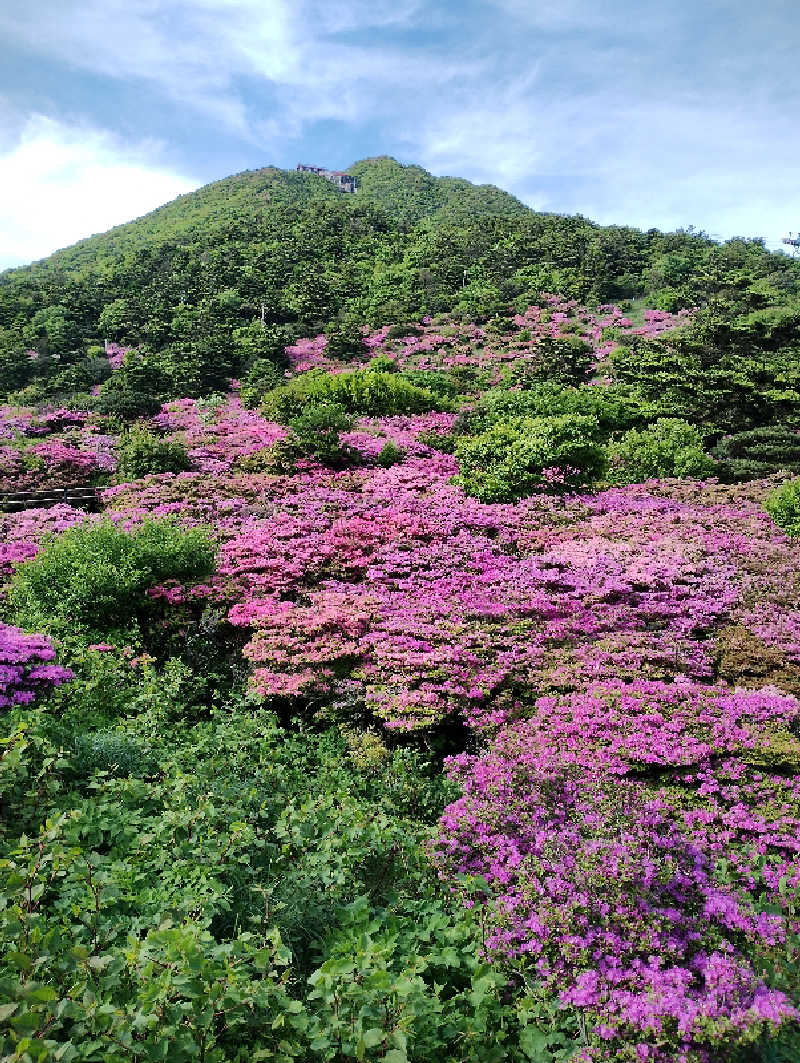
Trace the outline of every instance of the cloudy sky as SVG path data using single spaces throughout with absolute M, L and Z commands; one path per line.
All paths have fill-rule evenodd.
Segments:
M 196 186 L 245 169 L 308 162 L 342 169 L 366 155 L 389 154 L 433 171 L 498 184 L 537 209 L 582 214 L 601 222 L 670 229 L 694 225 L 718 237 L 763 236 L 774 247 L 785 232 L 800 230 L 800 3 L 796 0 L 323 0 L 3 0 L 0 4 L 0 268 L 33 260 L 80 238 L 134 217 Z

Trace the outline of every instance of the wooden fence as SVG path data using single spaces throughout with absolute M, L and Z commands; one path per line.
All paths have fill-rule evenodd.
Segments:
M 0 511 L 12 512 L 30 508 L 42 508 L 59 504 L 64 504 L 94 512 L 101 508 L 100 493 L 96 487 L 58 487 L 39 491 L 0 493 Z

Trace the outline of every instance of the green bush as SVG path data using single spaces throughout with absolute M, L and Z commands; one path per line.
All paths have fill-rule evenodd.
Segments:
M 338 403 L 323 402 L 307 407 L 301 414 L 289 420 L 289 431 L 285 438 L 237 463 L 243 471 L 253 472 L 292 473 L 298 460 L 309 459 L 334 468 L 355 464 L 360 460 L 358 452 L 342 444 L 339 433 L 353 428 L 353 419 Z
M 286 384 L 271 391 L 265 397 L 262 410 L 266 417 L 285 424 L 302 415 L 307 407 L 323 403 L 336 404 L 349 414 L 376 416 L 428 411 L 445 408 L 443 400 L 436 398 L 431 392 L 411 384 L 399 374 L 378 372 L 366 368 L 330 375 L 322 370 L 312 370 L 295 377 Z
M 125 357 L 122 365 L 101 387 L 97 405 L 100 412 L 128 420 L 157 413 L 162 402 L 172 394 L 170 379 L 160 359 L 149 353 L 130 351 Z
M 605 437 L 617 432 L 644 425 L 654 415 L 654 407 L 642 401 L 628 389 L 616 386 L 594 386 L 568 387 L 553 381 L 539 381 L 534 386 L 519 390 L 493 388 L 481 395 L 471 408 L 460 415 L 454 427 L 455 434 L 477 434 L 502 421 L 515 417 L 550 417 L 571 414 L 593 417 L 598 423 L 601 435 Z
M 790 536 L 794 538 L 800 536 L 800 480 L 792 480 L 780 486 L 770 493 L 765 502 L 765 508 L 776 524 Z
M 710 453 L 719 461 L 719 477 L 727 483 L 767 477 L 778 471 L 800 472 L 800 434 L 796 428 L 778 425 L 762 427 L 723 437 Z
M 168 441 L 139 427 L 135 427 L 122 435 L 117 450 L 117 466 L 115 478 L 116 483 L 127 483 L 150 474 L 170 472 L 178 472 L 187 470 L 190 464 L 186 448 L 179 441 Z
M 117 778 L 125 778 L 149 773 L 155 766 L 152 759 L 144 748 L 136 741 L 124 735 L 111 731 L 102 731 L 76 735 L 73 741 L 70 760 L 72 769 L 79 779 L 85 779 L 98 772 L 106 773 Z
M 551 380 L 559 383 L 576 385 L 582 383 L 586 378 L 595 361 L 594 351 L 589 343 L 575 335 L 554 337 L 544 337 L 540 342 L 535 352 L 535 359 L 532 364 L 533 375 L 534 379 Z
M 403 461 L 406 452 L 390 439 L 382 448 L 377 456 L 376 461 L 379 466 L 383 468 L 388 468 Z
M 703 450 L 703 438 L 697 428 L 685 421 L 674 418 L 664 418 L 641 430 L 633 429 L 625 433 L 620 440 L 609 445 L 608 450 L 609 469 L 608 478 L 612 484 L 638 483 L 652 478 L 674 477 L 702 478 L 715 472 L 715 461 Z
M 186 582 L 206 578 L 214 569 L 214 547 L 203 529 L 184 530 L 169 520 L 152 518 L 129 532 L 107 520 L 73 527 L 48 542 L 36 557 L 18 567 L 10 586 L 9 601 L 16 622 L 29 629 L 47 631 L 63 636 L 73 633 L 102 636 L 127 629 L 136 622 L 146 620 L 153 609 L 145 591 L 150 587 L 168 580 Z
M 279 385 L 283 375 L 281 370 L 274 361 L 264 358 L 259 358 L 251 366 L 241 383 L 240 395 L 243 406 L 248 409 L 255 409 L 262 400 L 265 395 Z
M 418 337 L 424 335 L 424 330 L 419 326 L 415 324 L 396 324 L 391 326 L 388 330 L 386 338 L 389 340 L 403 339 L 409 337 Z
M 454 454 L 458 440 L 454 434 L 432 429 L 418 432 L 416 437 L 418 442 L 434 450 L 443 453 Z
M 364 354 L 365 350 L 363 339 L 362 324 L 360 320 L 350 317 L 346 317 L 331 324 L 326 327 L 326 353 L 329 358 L 345 360 L 352 359 Z
M 510 502 L 540 490 L 560 491 L 585 487 L 599 479 L 604 469 L 604 455 L 602 446 L 598 440 L 600 426 L 595 418 L 579 415 L 565 415 L 557 417 L 521 417 L 498 423 L 479 435 L 461 440 L 455 449 L 460 472 L 455 480 L 468 494 L 485 502 Z

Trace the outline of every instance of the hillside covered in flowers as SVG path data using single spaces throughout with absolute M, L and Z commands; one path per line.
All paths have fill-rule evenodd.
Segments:
M 23 315 L 6 325 L 7 382 L 0 433 L 0 1059 L 28 1063 L 293 1061 L 792 1063 L 800 1058 L 800 486 L 800 298 L 793 266 L 745 241 L 714 249 L 693 235 L 703 253 L 664 299 L 582 300 L 573 291 L 495 292 L 485 312 L 467 276 L 451 290 L 459 303 L 387 319 L 388 308 L 325 327 L 314 310 L 303 335 L 277 330 L 265 312 L 238 334 L 238 361 L 180 393 L 175 336 L 160 347 L 127 329 L 89 354 L 74 380 Z M 428 211 L 455 211 L 464 189 L 424 185 Z M 392 206 L 381 166 L 365 184 Z M 24 367 L 7 337 L 28 328 Z M 495 197 L 495 217 L 518 218 L 518 209 Z M 714 293 L 701 298 L 700 257 Z

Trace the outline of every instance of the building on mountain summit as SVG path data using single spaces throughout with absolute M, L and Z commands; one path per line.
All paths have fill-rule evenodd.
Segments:
M 297 172 L 307 172 L 314 173 L 325 178 L 342 191 L 351 193 L 355 192 L 358 186 L 358 182 L 356 178 L 342 171 L 333 171 L 326 168 L 310 165 L 302 164 L 298 164 L 296 168 Z

